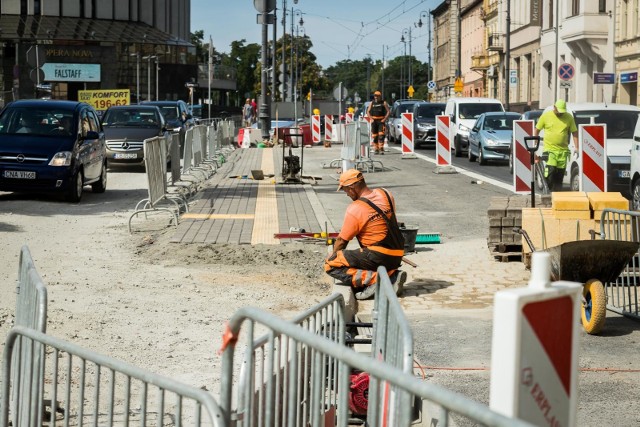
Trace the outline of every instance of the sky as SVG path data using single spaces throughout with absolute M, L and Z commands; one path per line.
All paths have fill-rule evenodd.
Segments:
M 294 33 L 302 34 L 299 23 L 302 16 L 304 32 L 313 44 L 312 52 L 323 69 L 343 60 L 361 60 L 369 55 L 372 60 L 386 60 L 410 53 L 422 62 L 428 62 L 428 28 L 426 24 L 429 11 L 441 4 L 444 0 L 341 0 L 298 0 L 296 5 L 293 0 L 275 0 L 277 17 L 277 39 L 283 35 L 282 16 L 283 1 L 286 1 L 287 16 L 286 33 L 291 34 L 291 13 L 293 7 L 294 21 Z M 258 12 L 254 5 L 254 0 L 191 0 L 191 32 L 203 30 L 206 42 L 211 38 L 216 51 L 229 53 L 231 41 L 246 39 L 246 44 L 262 42 L 262 31 L 256 20 Z M 273 39 L 273 26 L 269 25 L 269 39 Z M 416 25 L 420 19 L 423 23 L 422 28 Z M 404 33 L 405 43 L 400 40 Z

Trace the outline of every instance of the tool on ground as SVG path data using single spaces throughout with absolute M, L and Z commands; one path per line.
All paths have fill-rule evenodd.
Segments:
M 417 264 L 411 261 L 405 257 L 404 258 L 403 256 L 402 261 L 415 268 L 417 268 Z
M 418 233 L 416 237 L 416 244 L 442 243 L 441 242 L 441 233 Z
M 288 156 L 285 155 L 286 139 L 283 140 L 283 160 L 282 171 L 283 183 L 302 183 L 301 178 L 303 166 L 304 144 L 302 140 L 303 133 L 292 133 L 293 128 L 288 128 L 289 132 L 284 136 L 289 136 L 290 141 L 289 152 Z M 300 146 L 301 150 L 301 157 L 293 155 L 292 149 L 293 145 L 293 137 L 300 138 L 301 142 Z

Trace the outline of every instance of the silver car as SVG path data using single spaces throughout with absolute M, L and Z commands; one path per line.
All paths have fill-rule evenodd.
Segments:
M 398 100 L 392 105 L 389 117 L 386 124 L 387 137 L 390 142 L 400 143 L 402 136 L 401 114 L 413 112 L 413 108 L 416 103 L 420 102 L 420 100 Z
M 513 121 L 520 119 L 520 113 L 498 112 L 488 112 L 480 115 L 469 133 L 469 144 L 468 155 L 469 161 L 473 161 L 478 160 L 479 164 L 484 165 L 490 160 L 508 161 L 510 149 L 512 143 L 513 127 Z

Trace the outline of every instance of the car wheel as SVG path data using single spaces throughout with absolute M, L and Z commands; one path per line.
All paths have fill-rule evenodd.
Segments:
M 636 179 L 636 180 L 633 185 L 632 190 L 632 206 L 634 210 L 640 210 L 640 179 Z
M 76 203 L 80 201 L 82 196 L 84 180 L 83 182 L 83 176 L 81 171 L 77 171 L 71 180 L 70 183 L 67 195 L 67 199 L 69 202 Z
M 469 144 L 468 151 L 468 158 L 469 162 L 475 162 L 477 157 L 473 154 L 472 155 L 471 144 Z
M 480 165 L 485 165 L 487 164 L 487 160 L 485 158 L 483 154 L 483 149 L 480 143 L 478 146 L 478 161 Z
M 570 182 L 570 190 L 573 191 L 580 191 L 580 179 L 578 171 L 578 167 L 571 169 Z
M 104 193 L 106 189 L 107 183 L 107 168 L 106 163 L 103 163 L 100 177 L 98 181 L 92 184 L 92 191 L 95 193 Z
M 454 147 L 454 156 L 457 157 L 461 157 L 462 155 L 459 139 L 456 136 L 454 139 L 453 149 Z

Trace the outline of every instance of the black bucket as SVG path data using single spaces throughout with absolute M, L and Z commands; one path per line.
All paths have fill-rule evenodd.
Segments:
M 416 239 L 418 234 L 418 227 L 405 226 L 400 228 L 404 238 L 404 249 L 405 253 L 410 252 L 414 252 L 415 250 Z

